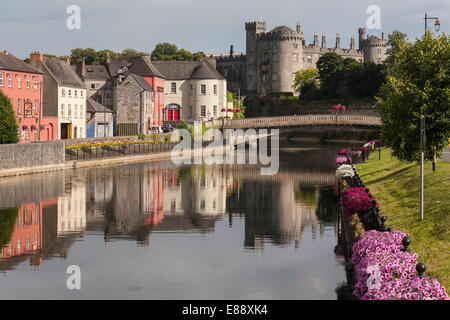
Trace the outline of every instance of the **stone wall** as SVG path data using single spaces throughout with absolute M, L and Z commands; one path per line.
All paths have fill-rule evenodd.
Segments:
M 0 171 L 23 168 L 30 168 L 42 166 L 59 165 L 63 164 L 65 160 L 64 141 L 50 141 L 48 142 L 40 142 L 25 144 L 10 144 L 0 145 Z

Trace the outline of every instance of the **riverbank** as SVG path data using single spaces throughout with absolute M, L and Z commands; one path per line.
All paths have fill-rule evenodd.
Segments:
M 450 237 L 450 198 L 448 194 L 450 187 L 450 163 L 438 160 L 436 173 L 431 171 L 431 163 L 427 162 L 425 166 L 425 220 L 420 221 L 419 212 L 419 178 L 420 166 L 416 164 L 403 163 L 391 156 L 389 149 L 383 149 L 381 153 L 381 162 L 378 158 L 378 152 L 373 153 L 367 162 L 356 165 L 362 179 L 380 204 L 382 210 L 382 214 L 388 218 L 387 226 L 401 231 L 411 235 L 411 250 L 419 254 L 419 260 L 427 265 L 427 273 L 431 276 L 437 278 L 444 287 L 450 287 Z

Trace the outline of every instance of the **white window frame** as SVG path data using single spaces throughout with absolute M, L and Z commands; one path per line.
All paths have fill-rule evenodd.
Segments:
M 29 89 L 30 89 L 31 81 L 31 76 L 29 75 L 24 76 L 26 77 L 26 88 Z
M 206 105 L 202 105 L 200 108 L 200 117 L 204 117 L 202 118 L 206 117 Z
M 8 75 L 8 87 L 11 88 L 13 87 L 13 74 L 11 73 L 6 74 Z
M 201 84 L 200 89 L 200 95 L 206 95 L 206 84 Z
M 4 85 L 4 73 L 2 72 L 0 72 L 0 87 L 3 87 Z
M 171 82 L 170 85 L 170 92 L 171 94 L 175 94 L 177 93 L 177 89 L 176 82 Z

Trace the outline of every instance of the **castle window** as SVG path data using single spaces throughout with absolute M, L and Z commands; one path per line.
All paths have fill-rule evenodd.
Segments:
M 381 49 L 379 49 L 381 48 L 377 49 L 377 53 L 380 54 L 381 54 Z
M 296 49 L 298 48 L 298 44 L 293 44 L 293 48 Z
M 277 60 L 277 54 L 274 54 L 273 57 L 273 62 L 276 62 Z
M 272 80 L 277 81 L 278 81 L 278 74 L 274 73 L 272 76 Z
M 308 63 L 312 63 L 312 56 L 307 56 L 307 61 Z
M 297 53 L 293 53 L 292 56 L 292 61 L 298 61 L 298 54 Z
M 377 58 L 377 63 L 380 64 L 381 62 L 381 58 Z
M 263 74 L 262 76 L 263 82 L 267 82 L 268 81 L 268 77 L 267 74 Z

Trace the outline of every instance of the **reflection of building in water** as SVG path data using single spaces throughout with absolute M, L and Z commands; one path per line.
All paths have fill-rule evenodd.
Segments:
M 41 265 L 41 257 L 40 253 L 49 243 L 49 237 L 55 234 L 48 225 L 45 225 L 51 215 L 51 211 L 56 212 L 54 209 L 56 207 L 57 199 L 52 200 L 22 204 L 16 209 L 2 209 L 2 218 L 8 219 L 10 223 L 14 223 L 13 226 L 12 234 L 2 234 L 2 232 L 10 232 L 4 229 L 0 230 L 0 239 L 8 239 L 10 243 L 5 243 L 3 247 L 0 247 L 0 259 L 2 259 L 0 266 L 0 270 L 6 270 L 10 269 L 14 266 L 23 261 L 29 256 L 30 265 Z
M 82 179 L 78 181 L 78 177 L 72 177 L 66 185 L 64 194 L 58 198 L 58 224 L 57 228 L 58 236 L 72 232 L 79 232 L 85 230 L 86 222 L 86 182 Z
M 299 197 L 294 186 L 293 182 L 265 183 L 245 181 L 242 188 L 241 197 L 245 210 L 245 247 L 258 250 L 263 249 L 265 239 L 270 238 L 275 244 L 284 245 L 294 242 L 296 247 L 299 246 L 305 226 L 311 226 L 313 239 L 316 237 L 316 230 L 319 223 L 315 212 L 317 199 L 315 203 L 302 201 Z M 314 198 L 318 196 L 318 192 L 314 192 Z
M 213 166 L 204 166 L 202 167 L 190 167 L 192 179 L 188 179 L 182 183 L 182 204 L 184 212 L 194 212 L 203 215 L 215 215 L 224 214 L 226 207 L 226 180 L 221 167 Z

